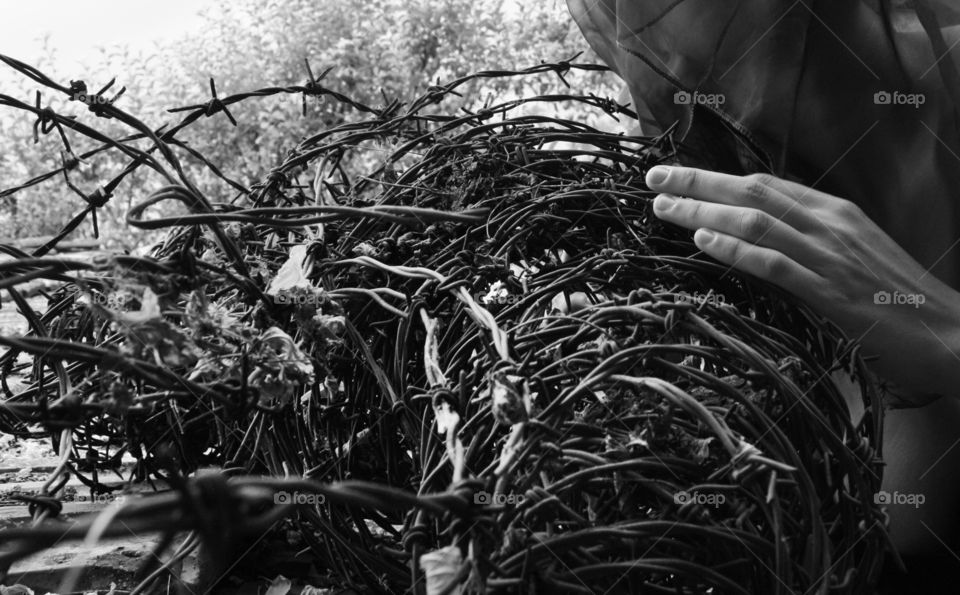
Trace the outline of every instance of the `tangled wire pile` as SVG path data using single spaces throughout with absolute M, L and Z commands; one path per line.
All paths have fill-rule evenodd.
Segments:
M 353 102 L 312 80 L 303 86 L 266 89 L 190 107 L 180 125 L 156 132 L 108 102 L 89 101 L 98 115 L 122 120 L 155 144 L 146 152 L 52 112 L 0 95 L 0 104 L 35 113 L 42 130 L 81 133 L 131 157 L 128 172 L 147 165 L 169 182 L 129 211 L 128 222 L 137 228 L 170 230 L 149 257 L 119 256 L 92 263 L 44 256 L 60 237 L 31 255 L 6 246 L 0 283 L 31 318 L 27 337 L 1 337 L 4 376 L 24 370 L 29 381 L 14 392 L 4 380 L 0 416 L 2 432 L 52 435 L 64 462 L 30 504 L 40 524 L 0 534 L 0 566 L 50 546 L 63 536 L 90 539 L 130 531 L 162 531 L 164 549 L 179 531 L 193 531 L 174 559 L 201 541 L 220 567 L 228 566 L 232 541 L 293 522 L 314 559 L 342 584 L 375 592 L 868 593 L 876 579 L 886 545 L 884 517 L 874 501 L 880 478 L 879 398 L 867 382 L 859 386 L 866 413 L 857 425 L 831 374 L 840 371 L 863 378 L 862 360 L 840 333 L 777 290 L 741 276 L 697 253 L 687 233 L 657 222 L 643 180 L 648 167 L 676 157 L 669 139 L 616 135 L 528 109 L 570 102 L 615 116 L 634 117 L 628 108 L 598 97 L 563 94 L 527 98 L 450 115 L 443 102 L 467 81 L 482 77 L 558 75 L 594 67 L 563 62 L 516 72 L 482 72 L 433 89 L 407 106 L 396 101 L 379 110 Z M 178 159 L 190 151 L 175 136 L 201 116 L 216 116 L 232 103 L 279 92 L 343 101 L 363 117 L 306 138 L 254 189 L 225 179 L 239 194 L 232 202 L 212 202 L 193 186 Z M 71 473 L 99 491 L 118 488 L 101 480 L 126 452 L 137 458 L 134 478 L 163 477 L 172 491 L 125 501 L 100 517 L 66 527 L 56 522 L 59 490 Z M 31 314 L 16 286 L 40 277 L 64 281 L 41 316 Z M 68 233 L 109 198 L 117 179 L 87 197 L 90 206 L 67 226 Z M 7 64 L 55 90 L 72 92 L 25 65 L 5 57 Z M 151 216 L 152 207 L 173 200 L 183 204 L 177 216 Z M 221 464 L 221 475 L 187 477 L 198 465 Z M 357 173 L 346 165 L 378 155 L 374 169 Z M 150 567 L 142 590 L 164 570 Z

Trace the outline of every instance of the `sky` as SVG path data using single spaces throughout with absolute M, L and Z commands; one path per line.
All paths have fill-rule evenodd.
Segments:
M 0 53 L 30 63 L 35 63 L 41 52 L 43 35 L 49 35 L 50 46 L 55 50 L 57 70 L 74 70 L 83 60 L 98 55 L 97 47 L 127 44 L 133 48 L 150 48 L 155 41 L 170 41 L 196 30 L 200 23 L 198 12 L 211 4 L 211 0 L 86 0 L 0 0 Z

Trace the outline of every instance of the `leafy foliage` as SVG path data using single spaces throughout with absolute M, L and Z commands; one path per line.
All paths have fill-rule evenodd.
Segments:
M 97 89 L 114 76 L 127 90 L 118 100 L 118 106 L 157 127 L 178 121 L 179 115 L 166 112 L 170 108 L 210 100 L 208 79 L 214 76 L 220 97 L 275 84 L 302 84 L 308 77 L 306 60 L 316 77 L 331 67 L 322 83 L 368 105 L 379 106 L 395 98 L 414 97 L 430 85 L 484 69 L 519 68 L 545 61 L 564 60 L 588 49 L 562 2 L 524 3 L 511 0 L 349 0 L 338 2 L 247 0 L 220 0 L 204 13 L 203 33 L 146 53 L 122 47 L 104 49 L 100 61 L 83 74 L 90 89 Z M 239 125 L 232 127 L 222 113 L 201 121 L 179 137 L 241 184 L 248 186 L 261 178 L 303 138 L 356 117 L 333 100 L 310 100 L 305 107 L 299 93 L 243 102 L 231 110 Z M 0 198 L 0 238 L 56 234 L 84 205 L 58 177 L 50 182 Z M 33 145 L 33 123 L 21 114 L 0 113 L 0 188 L 9 188 L 60 166 L 60 140 L 54 132 Z M 131 233 L 123 220 L 130 205 L 157 188 L 157 181 L 139 172 L 125 180 L 107 206 L 99 211 L 101 233 L 107 246 L 134 248 L 151 238 Z M 463 106 L 478 106 L 489 100 L 544 92 L 543 84 L 520 79 L 473 81 L 463 89 Z M 98 182 L 121 170 L 128 158 L 106 151 L 83 161 L 69 176 L 83 192 L 95 192 Z M 189 172 L 212 201 L 231 200 L 224 183 L 199 166 Z M 611 95 L 615 79 L 610 73 L 587 73 L 570 82 L 582 90 Z M 96 120 L 81 104 L 45 94 L 42 102 L 59 112 L 76 114 L 81 121 Z M 33 104 L 35 89 L 23 78 L 20 92 L 5 92 Z M 67 132 L 77 155 L 95 145 Z M 85 225 L 76 233 L 92 235 L 92 229 Z M 200 165 L 181 153 L 188 166 Z M 588 54 L 579 60 L 597 61 Z M 70 77 L 57 73 L 64 84 Z

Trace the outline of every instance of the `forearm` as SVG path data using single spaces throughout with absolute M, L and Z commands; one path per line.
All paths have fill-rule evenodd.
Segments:
M 960 465 L 960 398 L 942 398 L 925 407 L 887 411 L 884 424 L 883 457 L 886 462 L 881 489 L 889 495 L 886 507 L 890 520 L 890 533 L 898 552 L 906 556 L 948 554 L 950 547 L 955 547 L 960 536 L 955 529 L 960 519 L 960 509 L 956 506 L 960 498 L 960 483 L 957 471 Z
M 908 327 L 902 324 L 889 329 L 882 328 L 889 322 L 879 318 L 877 326 L 872 332 L 882 333 L 889 330 L 893 341 L 900 341 L 905 350 L 911 345 L 926 346 L 925 353 L 918 355 L 903 352 L 898 358 L 878 367 L 878 371 L 882 376 L 884 369 L 892 370 L 911 365 L 915 369 L 902 371 L 924 383 L 911 391 L 956 399 L 960 396 L 960 294 L 929 276 L 929 292 L 920 294 L 926 300 L 921 304 L 917 304 L 915 318 L 917 323 Z M 898 336 L 898 329 L 901 335 L 906 332 L 915 336 L 909 337 Z

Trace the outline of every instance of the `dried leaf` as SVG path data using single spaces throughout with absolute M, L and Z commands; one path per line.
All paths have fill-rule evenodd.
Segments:
M 292 585 L 291 581 L 282 575 L 278 575 L 271 583 L 265 595 L 286 595 L 290 590 Z
M 115 319 L 122 323 L 134 325 L 161 319 L 161 311 L 157 295 L 148 287 L 144 289 L 139 310 L 130 312 L 115 312 Z
M 266 293 L 274 297 L 282 292 L 291 290 L 302 287 L 310 288 L 313 287 L 307 277 L 307 272 L 304 266 L 304 262 L 307 255 L 307 246 L 303 244 L 292 247 L 288 258 L 281 267 L 278 272 L 276 277 L 270 282 Z
M 446 592 L 452 595 L 460 595 L 462 589 L 459 585 L 448 591 L 448 586 L 458 573 L 462 562 L 462 555 L 459 548 L 455 546 L 447 546 L 421 555 L 419 562 L 421 568 L 425 574 L 427 595 L 437 595 L 442 592 Z

